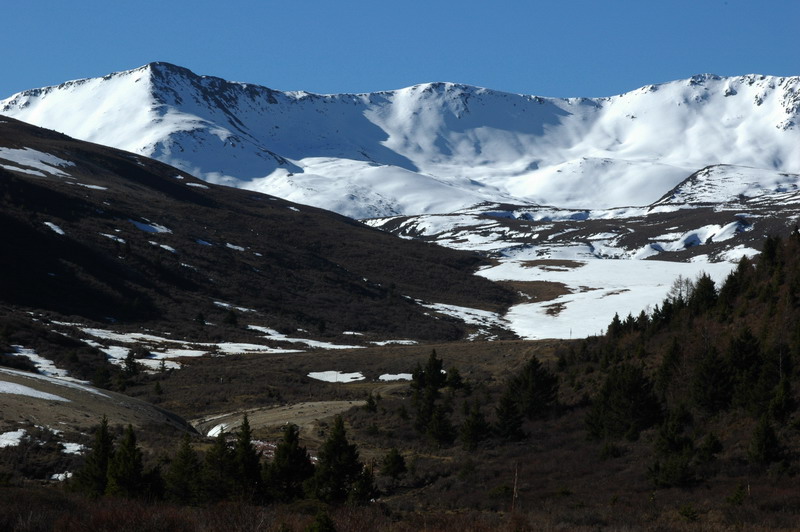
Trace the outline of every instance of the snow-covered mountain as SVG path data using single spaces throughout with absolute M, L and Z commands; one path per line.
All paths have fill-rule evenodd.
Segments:
M 483 202 L 589 209 L 652 204 L 703 167 L 722 164 L 752 168 L 769 181 L 780 173 L 800 173 L 800 78 L 753 75 L 725 78 L 708 75 L 647 87 L 609 98 L 554 99 L 512 94 L 450 83 L 425 84 L 394 91 L 365 94 L 320 95 L 301 92 L 286 92 L 204 76 L 164 63 L 153 63 L 137 69 L 20 93 L 0 101 L 0 113 L 86 140 L 116 147 L 165 161 L 207 181 L 251 189 L 360 218 L 454 212 Z

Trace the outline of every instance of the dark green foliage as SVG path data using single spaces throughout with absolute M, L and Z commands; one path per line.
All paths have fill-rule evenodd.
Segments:
M 329 515 L 325 512 L 320 512 L 315 517 L 314 521 L 306 528 L 306 532 L 336 532 L 337 530 L 333 521 Z
M 128 426 L 108 465 L 108 483 L 105 492 L 112 495 L 130 498 L 144 495 L 144 487 L 142 454 L 137 444 L 136 436 L 132 426 Z
M 480 443 L 490 435 L 491 431 L 491 426 L 485 418 L 477 401 L 474 401 L 467 414 L 466 418 L 460 428 L 460 439 L 465 450 L 471 451 L 476 449 Z
M 93 374 L 91 381 L 93 386 L 100 388 L 108 389 L 111 384 L 111 373 L 108 368 L 106 364 L 99 364 Z
M 308 491 L 310 495 L 324 502 L 331 503 L 342 503 L 348 500 L 350 493 L 361 475 L 363 469 L 356 445 L 349 443 L 347 439 L 342 416 L 336 416 L 332 430 L 319 452 L 318 461 L 314 475 L 307 483 Z
M 714 281 L 708 275 L 704 273 L 696 281 L 688 299 L 688 306 L 693 314 L 698 314 L 710 310 L 715 306 L 717 299 L 717 294 Z
M 136 360 L 134 350 L 129 350 L 124 360 L 123 371 L 127 377 L 138 375 L 140 370 L 139 368 L 139 364 Z
M 375 485 L 375 478 L 372 469 L 364 466 L 352 486 L 348 495 L 348 503 L 357 505 L 364 504 L 371 502 L 379 493 Z
M 518 375 L 511 379 L 509 386 L 519 402 L 521 412 L 529 419 L 542 418 L 556 402 L 558 390 L 558 378 L 541 364 L 534 356 L 527 363 Z
M 404 458 L 397 448 L 393 447 L 383 458 L 381 465 L 380 473 L 395 480 L 407 471 L 406 463 Z
M 243 500 L 252 501 L 256 499 L 261 489 L 261 481 L 260 454 L 252 444 L 252 433 L 247 415 L 245 414 L 236 436 L 233 453 L 234 482 L 238 496 Z
M 519 409 L 517 400 L 510 388 L 507 388 L 495 409 L 496 418 L 496 422 L 494 426 L 494 432 L 500 439 L 508 441 L 518 441 L 525 438 L 525 434 L 522 427 L 523 421 L 523 416 Z
M 445 385 L 450 388 L 454 390 L 460 389 L 464 387 L 464 383 L 462 378 L 460 372 L 457 367 L 453 367 L 448 370 L 446 376 L 446 380 Z
M 449 408 L 443 404 L 437 404 L 433 410 L 427 429 L 427 434 L 433 441 L 439 445 L 445 445 L 453 443 L 456 435 L 456 432 L 449 417 Z
M 607 330 L 607 334 L 610 338 L 614 339 L 620 337 L 623 331 L 623 326 L 619 317 L 618 313 L 615 314 Z
M 692 379 L 691 391 L 693 402 L 708 413 L 714 414 L 727 408 L 730 404 L 733 388 L 729 368 L 718 354 L 716 349 L 712 346 L 705 353 L 696 365 Z
M 752 464 L 766 465 L 780 459 L 782 454 L 782 450 L 775 432 L 766 415 L 762 416 L 755 429 L 748 450 L 748 458 Z
M 201 479 L 203 499 L 208 502 L 215 502 L 224 500 L 230 497 L 234 490 L 233 479 L 235 468 L 232 451 L 228 448 L 224 431 L 220 431 L 212 446 L 206 454 L 201 473 Z
M 99 497 L 105 493 L 108 480 L 108 466 L 113 454 L 113 437 L 109 432 L 107 416 L 103 416 L 99 427 L 95 434 L 94 443 L 82 468 L 76 473 L 74 483 L 75 489 L 92 497 Z
M 749 327 L 745 327 L 740 333 L 731 340 L 726 362 L 731 374 L 732 398 L 734 404 L 738 406 L 748 406 L 754 401 L 754 388 L 759 379 L 762 365 L 762 356 L 760 342 L 752 333 Z
M 593 401 L 592 406 L 586 418 L 586 422 L 590 437 L 597 439 L 615 438 L 624 436 L 629 439 L 636 439 L 641 431 L 660 421 L 662 415 L 661 406 L 653 391 L 653 387 L 649 379 L 645 376 L 641 367 L 627 364 L 622 364 L 611 369 L 605 382 Z
M 659 394 L 663 397 L 666 393 L 671 383 L 681 357 L 681 348 L 677 338 L 673 338 L 669 348 L 665 354 L 659 367 L 656 372 L 654 385 Z
M 774 394 L 769 404 L 768 411 L 771 417 L 780 422 L 785 422 L 787 419 L 796 408 L 796 403 L 792 394 L 790 381 L 788 377 L 784 376 L 778 385 L 775 389 Z
M 447 376 L 443 369 L 443 361 L 437 357 L 435 348 L 431 353 L 425 367 L 418 365 L 412 373 L 412 387 L 416 390 L 421 390 L 428 389 L 437 390 L 443 387 L 446 382 Z
M 663 487 L 674 486 L 686 486 L 691 484 L 696 480 L 694 468 L 694 443 L 689 433 L 692 423 L 691 413 L 682 405 L 669 413 L 659 429 L 655 445 L 657 459 L 649 469 L 648 474 L 657 486 Z
M 192 448 L 189 435 L 185 434 L 175 457 L 172 461 L 165 477 L 167 499 L 180 504 L 195 504 L 200 501 L 201 479 L 201 463 L 196 452 Z
M 235 327 L 238 326 L 238 317 L 236 313 L 231 309 L 229 309 L 222 320 L 224 324 Z
M 377 403 L 376 399 L 370 391 L 367 397 L 366 403 L 364 407 L 366 411 L 374 413 L 377 412 Z
M 293 424 L 289 424 L 284 429 L 283 438 L 276 448 L 273 460 L 264 467 L 264 474 L 266 488 L 271 498 L 283 502 L 290 502 L 304 496 L 303 485 L 314 473 L 314 468 L 309 455 L 305 447 L 300 446 L 299 439 L 299 428 Z

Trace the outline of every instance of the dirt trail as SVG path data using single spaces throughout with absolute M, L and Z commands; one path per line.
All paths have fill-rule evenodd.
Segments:
M 306 402 L 274 407 L 266 407 L 217 415 L 191 420 L 191 424 L 202 434 L 207 434 L 213 429 L 221 424 L 225 425 L 226 432 L 230 432 L 238 427 L 245 412 L 247 413 L 250 425 L 253 430 L 280 427 L 288 423 L 294 423 L 302 429 L 311 427 L 320 420 L 331 417 L 357 406 L 363 406 L 366 401 L 326 401 Z

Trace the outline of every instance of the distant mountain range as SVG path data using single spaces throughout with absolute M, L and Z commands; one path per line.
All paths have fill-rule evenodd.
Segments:
M 367 328 L 384 337 L 451 338 L 463 336 L 487 338 L 510 331 L 523 338 L 570 337 L 600 333 L 615 314 L 636 313 L 660 300 L 677 274 L 692 277 L 704 270 L 720 283 L 738 257 L 756 255 L 766 235 L 787 233 L 800 219 L 800 78 L 753 75 L 725 78 L 708 75 L 647 87 L 609 98 L 560 99 L 518 95 L 450 83 L 432 83 L 381 93 L 332 95 L 286 92 L 204 76 L 167 63 L 151 63 L 138 69 L 22 92 L 0 101 L 0 114 L 135 154 L 113 156 L 155 171 L 154 189 L 128 205 L 118 219 L 135 221 L 109 228 L 107 221 L 92 222 L 92 233 L 116 236 L 110 230 L 142 236 L 134 223 L 182 226 L 183 241 L 172 243 L 177 232 L 159 235 L 147 253 L 168 253 L 154 262 L 161 269 L 165 258 L 178 260 L 164 245 L 184 254 L 186 238 L 214 243 L 196 262 L 180 260 L 178 280 L 194 277 L 188 263 L 216 282 L 222 300 L 248 308 L 268 305 L 268 326 L 317 327 L 323 322 L 336 332 Z M 128 191 L 130 175 L 94 170 L 92 181 L 41 156 L 28 165 L 18 152 L 4 164 L 9 172 L 65 172 L 89 186 Z M 458 250 L 475 251 L 501 261 L 478 272 L 484 278 L 503 282 L 513 293 L 470 275 L 481 263 L 475 256 L 441 255 L 430 246 L 412 248 L 329 213 L 279 201 L 275 197 L 340 213 L 407 240 L 422 240 Z M 31 149 L 68 161 L 81 160 L 86 148 L 63 155 L 51 145 L 17 142 L 14 131 L 24 127 L 8 119 L 8 148 Z M 245 190 L 267 193 L 280 218 L 249 209 L 256 197 Z M 268 289 L 267 305 L 245 277 L 224 272 L 253 269 Z M 272 257 L 267 270 L 253 263 L 259 256 L 227 264 L 239 247 Z M 584 266 L 586 259 L 647 259 L 603 264 Z M 203 286 L 203 309 L 219 311 Z M 159 204 L 163 187 L 181 195 Z M 554 269 L 539 262 L 544 258 L 569 262 Z M 214 207 L 198 218 L 197 203 Z M 204 185 L 190 177 L 243 190 Z M 177 167 L 157 167 L 145 155 Z M 182 298 L 204 283 L 194 279 Z M 203 217 L 213 220 L 202 232 L 197 229 Z M 160 300 L 150 292 L 138 305 Z M 441 314 L 430 322 L 430 304 Z M 163 273 L 141 277 L 151 283 Z M 73 305 L 79 300 L 68 297 L 58 300 Z M 184 320 L 194 303 L 179 312 Z M 330 311 L 346 301 L 347 310 Z M 167 213 L 188 213 L 173 220 Z M 652 260 L 671 261 L 658 268 Z M 30 140 L 47 134 L 26 133 Z M 408 305 L 408 319 L 398 317 Z
M 320 95 L 303 92 L 286 92 L 204 76 L 167 63 L 152 63 L 133 70 L 22 92 L 0 101 L 0 113 L 85 140 L 115 147 L 164 161 L 206 181 L 254 190 L 358 218 L 448 213 L 485 202 L 581 209 L 650 205 L 700 169 L 721 164 L 753 168 L 768 181 L 781 173 L 800 173 L 800 78 L 753 75 L 724 78 L 708 75 L 645 87 L 614 97 L 561 99 L 511 94 L 451 83 L 424 84 L 394 91 L 365 94 Z

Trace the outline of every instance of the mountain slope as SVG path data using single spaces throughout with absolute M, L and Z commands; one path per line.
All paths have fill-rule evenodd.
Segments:
M 285 92 L 204 76 L 164 63 L 153 63 L 134 70 L 22 92 L 0 102 L 0 113 L 91 141 L 114 146 L 168 162 L 204 180 L 271 193 L 290 200 L 323 207 L 355 218 L 449 212 L 486 201 L 525 204 L 547 204 L 572 208 L 598 208 L 650 204 L 698 169 L 721 163 L 800 173 L 798 114 L 800 110 L 800 77 L 780 78 L 754 75 L 726 78 L 708 75 L 647 87 L 607 99 L 559 99 L 517 95 L 449 83 L 424 84 L 399 90 L 368 94 L 319 95 L 300 92 Z
M 291 331 L 302 327 L 327 336 L 353 330 L 385 337 L 453 339 L 463 335 L 463 325 L 452 319 L 439 319 L 416 302 L 445 303 L 502 311 L 513 299 L 512 294 L 472 273 L 484 261 L 478 257 L 417 242 L 405 241 L 335 214 L 295 205 L 273 197 L 203 183 L 164 164 L 124 152 L 79 141 L 7 118 L 0 125 L 0 224 L 9 251 L 0 258 L 0 300 L 4 305 L 96 320 L 133 322 L 166 331 L 185 332 L 200 314 L 219 324 L 232 310 L 252 324 Z

